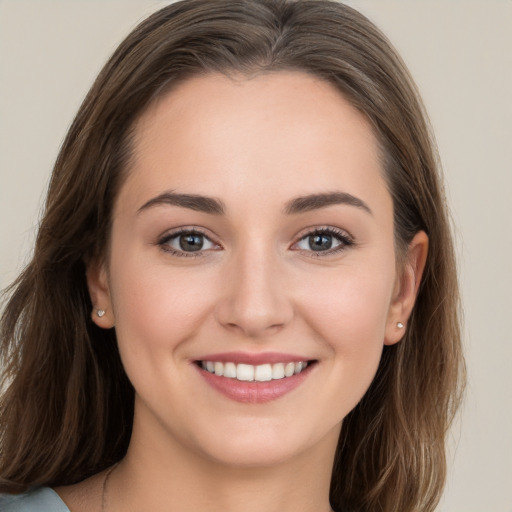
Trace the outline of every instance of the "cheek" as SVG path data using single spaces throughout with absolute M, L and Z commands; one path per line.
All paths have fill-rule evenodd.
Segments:
M 111 275 L 112 300 L 116 321 L 116 331 L 121 351 L 136 356 L 144 355 L 153 359 L 158 359 L 163 351 L 167 353 L 179 349 L 182 342 L 194 336 L 195 331 L 201 323 L 208 310 L 211 299 L 204 270 L 196 269 L 194 272 L 173 268 L 165 263 L 165 257 L 156 263 L 148 264 L 151 259 L 142 257 L 130 257 L 128 250 L 125 257 L 117 258 L 113 253 L 111 269 L 115 269 Z
M 316 274 L 314 282 L 308 283 L 309 288 L 323 292 L 305 295 L 302 304 L 303 316 L 311 329 L 315 332 L 330 354 L 333 367 L 333 379 L 350 384 L 355 393 L 351 396 L 353 407 L 369 386 L 376 372 L 382 352 L 388 315 L 394 284 L 394 258 L 392 253 L 386 257 L 378 258 L 371 264 L 347 265 L 321 276 Z
M 382 354 L 389 296 L 388 278 L 378 281 L 369 277 L 352 278 L 326 280 L 325 287 L 329 292 L 329 300 L 310 299 L 307 304 L 309 326 L 316 332 L 329 355 L 324 362 L 328 370 L 325 384 L 328 392 L 317 396 L 320 408 L 327 411 L 326 420 L 334 424 L 339 422 L 359 403 L 374 379 Z
M 316 276 L 310 288 L 318 291 L 304 297 L 304 310 L 311 322 L 315 324 L 315 329 L 325 333 L 324 338 L 332 340 L 335 345 L 339 343 L 356 344 L 356 339 L 360 342 L 369 341 L 377 338 L 379 343 L 383 341 L 385 328 L 393 289 L 394 278 L 393 267 L 389 271 L 381 272 L 356 271 L 352 268 L 345 268 L 320 277 Z

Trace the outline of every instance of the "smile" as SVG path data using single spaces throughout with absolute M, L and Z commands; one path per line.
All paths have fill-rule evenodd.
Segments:
M 252 354 L 233 352 L 206 356 L 193 362 L 200 375 L 209 386 L 229 399 L 239 402 L 250 404 L 260 404 L 269 402 L 285 396 L 300 386 L 318 366 L 318 360 L 310 360 L 296 355 L 272 353 Z
M 308 365 L 308 361 L 294 362 L 281 362 L 270 364 L 253 365 L 240 363 L 228 362 L 201 361 L 201 367 L 205 370 L 217 376 L 249 382 L 255 381 L 258 382 L 266 382 L 274 380 L 278 380 L 291 377 L 302 372 Z

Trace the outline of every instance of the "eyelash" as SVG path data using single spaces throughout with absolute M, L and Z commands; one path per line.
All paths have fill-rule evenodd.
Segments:
M 343 251 L 348 247 L 356 245 L 353 238 L 344 231 L 331 227 L 317 228 L 302 234 L 299 240 L 292 245 L 296 245 L 311 236 L 319 236 L 324 235 L 331 236 L 341 243 L 337 247 L 323 251 L 299 250 L 304 253 L 308 253 L 308 256 L 317 258 L 337 254 Z M 194 235 L 203 237 L 213 244 L 218 245 L 210 239 L 208 235 L 199 229 L 195 228 L 182 228 L 180 230 L 167 234 L 158 240 L 157 245 L 165 252 L 178 257 L 203 257 L 208 250 L 200 250 L 191 252 L 175 250 L 169 246 L 169 242 L 183 235 Z
M 334 248 L 323 251 L 312 251 L 314 250 L 305 251 L 309 257 L 320 258 L 335 255 L 345 250 L 349 247 L 355 245 L 353 238 L 346 232 L 337 228 L 331 227 L 324 227 L 320 228 L 316 228 L 301 235 L 300 239 L 293 244 L 295 245 L 312 236 L 323 235 L 331 236 L 339 242 L 340 242 L 339 246 Z
M 192 252 L 180 251 L 174 249 L 169 246 L 169 242 L 183 235 L 194 235 L 198 236 L 203 237 L 212 243 L 218 245 L 210 239 L 210 238 L 207 234 L 196 228 L 183 228 L 179 230 L 165 235 L 158 241 L 158 244 L 162 250 L 174 256 L 183 257 L 200 257 L 204 256 L 206 251 L 201 250 Z

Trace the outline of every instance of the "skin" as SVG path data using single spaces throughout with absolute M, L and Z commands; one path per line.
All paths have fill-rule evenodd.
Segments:
M 375 136 L 367 120 L 329 84 L 300 72 L 281 72 L 251 77 L 228 77 L 212 74 L 189 80 L 148 108 L 136 126 L 135 158 L 115 204 L 109 260 L 89 267 L 88 280 L 93 305 L 107 312 L 101 319 L 93 313 L 93 320 L 104 329 L 115 326 L 123 364 L 136 391 L 134 429 L 129 451 L 109 478 L 107 512 L 148 510 L 157 511 L 329 511 L 328 494 L 334 452 L 344 416 L 359 402 L 374 377 L 384 345 L 399 342 L 405 331 L 396 325 L 406 322 L 412 310 L 429 244 L 425 233 L 418 233 L 410 245 L 403 268 L 397 268 L 393 231 L 393 204 L 382 174 Z M 276 400 L 261 404 L 237 403 L 207 385 L 192 362 L 207 354 L 232 351 L 292 353 L 317 362 L 306 379 L 298 388 Z M 57 489 L 72 511 L 100 510 L 103 474 L 71 487 Z M 171 204 L 145 204 L 166 192 L 207 196 L 221 201 L 226 211 L 221 216 Z M 366 205 L 333 204 L 290 215 L 285 208 L 296 197 L 335 192 L 349 194 Z M 168 249 L 180 250 L 178 237 L 162 243 L 162 238 L 184 227 L 204 232 L 204 250 L 187 257 L 173 254 Z M 344 238 L 327 238 L 335 247 L 326 251 L 314 251 L 308 238 L 312 231 L 333 228 Z

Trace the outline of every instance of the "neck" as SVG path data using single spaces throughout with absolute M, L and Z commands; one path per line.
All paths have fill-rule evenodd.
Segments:
M 131 443 L 127 454 L 112 474 L 108 483 L 106 512 L 151 510 L 155 512 L 183 512 L 193 510 L 202 510 L 210 512 L 262 512 L 327 512 L 331 510 L 329 503 L 329 489 L 333 460 L 339 429 L 329 433 L 320 443 L 291 458 L 264 466 L 244 467 L 224 464 L 196 453 L 179 443 L 171 441 L 163 443 L 161 436 L 153 436 L 139 428 L 135 422 Z

